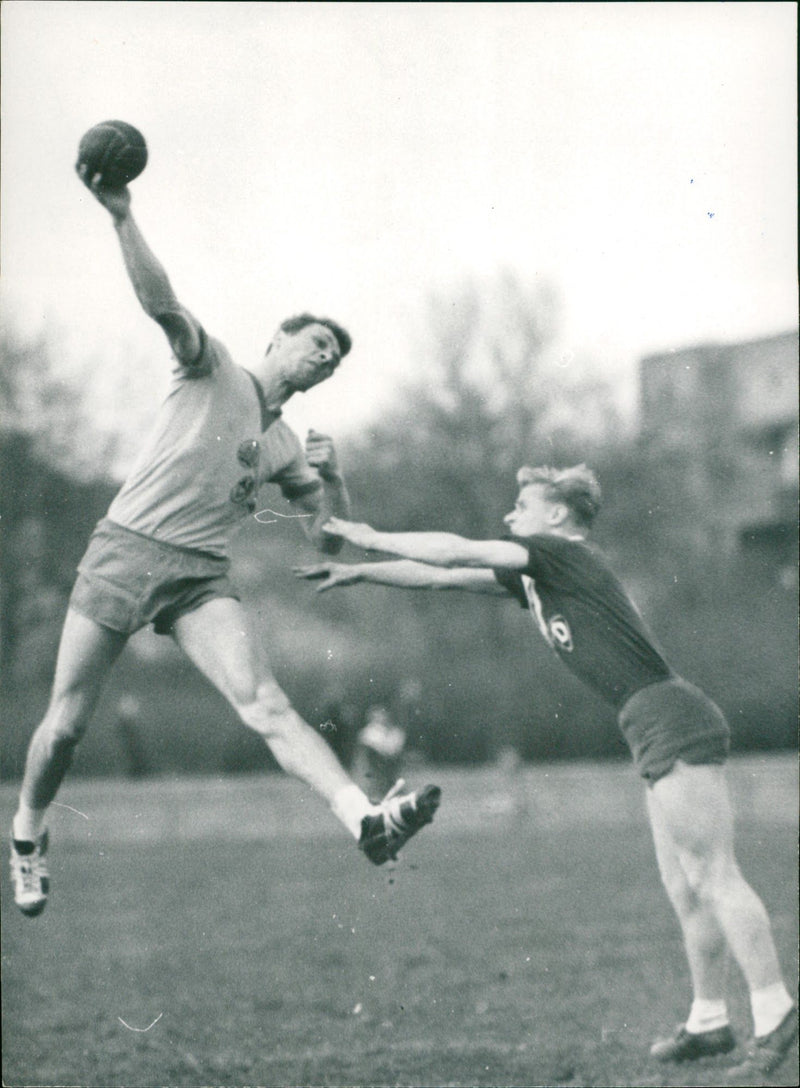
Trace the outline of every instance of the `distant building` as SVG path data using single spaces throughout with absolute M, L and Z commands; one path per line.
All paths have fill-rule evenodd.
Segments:
M 650 457 L 662 464 L 675 490 L 671 504 L 682 506 L 689 517 L 681 520 L 684 533 L 693 532 L 693 545 L 717 555 L 745 555 L 778 571 L 784 577 L 796 579 L 798 506 L 798 332 L 793 332 L 736 344 L 707 344 L 645 357 L 640 362 L 640 423 L 642 444 Z

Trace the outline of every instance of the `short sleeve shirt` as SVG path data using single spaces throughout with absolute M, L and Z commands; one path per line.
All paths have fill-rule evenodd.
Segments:
M 308 465 L 299 439 L 277 412 L 267 410 L 262 389 L 252 374 L 235 364 L 220 341 L 203 336 L 203 349 L 197 361 L 190 366 L 177 364 L 173 373 L 171 386 L 153 427 L 131 471 L 108 511 L 109 519 L 129 529 L 169 544 L 225 557 L 230 538 L 243 519 L 258 511 L 258 488 L 267 482 L 279 485 L 285 498 L 294 499 L 323 487 L 317 473 Z
M 674 675 L 632 601 L 597 549 L 583 540 L 540 534 L 522 540 L 513 538 L 528 550 L 528 566 L 523 571 L 495 570 L 495 576 L 530 612 L 546 641 L 571 671 L 617 710 L 637 691 L 653 683 L 671 679 Z

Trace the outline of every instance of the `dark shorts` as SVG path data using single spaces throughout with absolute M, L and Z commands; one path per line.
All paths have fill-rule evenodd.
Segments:
M 160 542 L 104 519 L 98 523 L 78 568 L 79 573 L 69 601 L 70 607 L 105 627 L 129 635 L 152 622 L 157 634 L 168 634 L 178 617 L 192 611 L 214 598 L 239 598 L 227 576 L 230 564 L 228 559 Z
M 730 745 L 730 729 L 722 711 L 699 689 L 681 679 L 677 678 L 648 686 L 635 693 L 624 705 L 619 715 L 619 725 L 631 750 L 637 771 L 651 785 L 670 772 L 678 760 L 691 764 L 721 764 L 726 760 Z

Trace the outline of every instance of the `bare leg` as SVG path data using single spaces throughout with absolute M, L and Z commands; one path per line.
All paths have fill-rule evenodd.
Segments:
M 44 810 L 54 798 L 69 766 L 76 746 L 86 729 L 110 669 L 126 644 L 127 636 L 107 629 L 70 608 L 66 615 L 60 642 L 50 703 L 44 718 L 33 735 L 29 746 L 20 794 L 20 802 L 32 810 Z
M 679 856 L 671 837 L 662 825 L 660 814 L 653 801 L 652 790 L 647 789 L 647 800 L 658 865 L 663 884 L 680 923 L 691 979 L 694 998 L 706 1001 L 724 1000 L 727 984 L 729 960 L 726 940 L 715 913 L 709 904 L 702 899 L 692 887 L 680 862 Z
M 697 973 L 701 986 L 719 987 L 718 945 L 706 915 L 713 914 L 752 992 L 781 983 L 782 976 L 767 914 L 762 902 L 741 874 L 734 855 L 733 842 L 733 821 L 723 767 L 714 765 L 692 766 L 679 762 L 671 773 L 656 783 L 650 791 L 650 815 L 657 840 L 670 840 L 689 887 L 702 908 L 680 918 L 686 934 L 686 921 L 692 934 L 693 980 Z M 705 920 L 700 924 L 691 918 L 692 913 Z M 682 911 L 686 905 L 685 898 L 679 905 Z
M 261 644 L 251 636 L 247 616 L 240 603 L 231 598 L 213 600 L 178 619 L 173 632 L 175 640 L 192 661 L 229 701 L 246 724 L 263 736 L 283 770 L 312 786 L 337 811 L 335 803 L 344 790 L 355 802 L 357 811 L 354 819 L 344 820 L 357 838 L 361 816 L 372 808 L 339 762 L 332 749 L 294 710 L 270 670 Z

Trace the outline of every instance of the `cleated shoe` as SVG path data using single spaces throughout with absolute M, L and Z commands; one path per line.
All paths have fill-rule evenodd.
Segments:
M 762 1084 L 764 1077 L 774 1072 L 781 1065 L 798 1036 L 798 1006 L 793 1006 L 778 1026 L 769 1035 L 753 1037 L 744 1060 L 737 1066 L 727 1070 L 727 1077 L 735 1081 L 753 1084 Z
M 47 900 L 50 882 L 46 858 L 48 843 L 48 832 L 45 830 L 35 843 L 15 840 L 12 835 L 10 864 L 15 902 L 24 915 L 31 917 L 37 916 L 44 910 Z
M 401 778 L 383 800 L 378 813 L 363 817 L 358 847 L 374 865 L 381 865 L 390 860 L 395 860 L 398 852 L 413 835 L 432 820 L 440 802 L 441 788 L 430 784 L 420 791 L 398 795 L 405 784 Z
M 728 1053 L 736 1046 L 734 1033 L 729 1025 L 699 1033 L 688 1032 L 683 1024 L 670 1039 L 657 1042 L 650 1048 L 650 1056 L 660 1061 L 683 1062 Z

